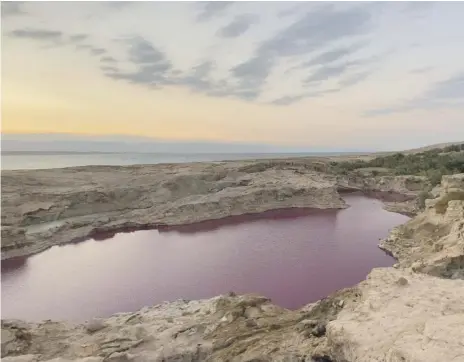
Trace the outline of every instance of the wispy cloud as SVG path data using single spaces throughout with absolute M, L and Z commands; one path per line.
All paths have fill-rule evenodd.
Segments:
M 70 41 L 78 43 L 83 41 L 87 39 L 88 39 L 89 36 L 86 34 L 75 34 L 70 36 L 69 37 Z
M 344 88 L 353 86 L 363 81 L 367 78 L 372 74 L 372 71 L 368 70 L 364 71 L 362 71 L 358 73 L 355 73 L 339 81 L 339 85 Z
M 434 69 L 434 67 L 430 66 L 428 67 L 422 67 L 413 69 L 409 72 L 412 74 L 421 74 L 426 73 Z
M 1 18 L 3 19 L 9 17 L 21 15 L 26 14 L 22 6 L 26 3 L 23 1 L 2 1 L 1 4 Z
M 217 16 L 224 12 L 225 9 L 231 6 L 235 2 L 231 1 L 207 1 L 203 2 L 198 3 L 200 10 L 196 20 L 202 22 L 210 20 L 216 16 Z
M 133 38 L 122 40 L 128 47 L 129 60 L 138 68 L 132 72 L 126 72 L 119 69 L 116 71 L 105 72 L 105 75 L 113 79 L 120 80 L 125 80 L 131 83 L 152 87 L 158 87 L 168 83 L 167 80 L 166 73 L 172 68 L 172 64 L 167 58 L 166 54 L 154 46 L 148 41 L 142 37 L 133 37 Z
M 137 29 L 127 37 L 127 29 L 122 33 L 116 33 L 106 42 L 99 36 L 90 32 L 75 33 L 46 28 L 28 27 L 12 30 L 7 33 L 10 37 L 48 43 L 52 46 L 69 46 L 100 59 L 100 69 L 103 75 L 114 80 L 135 84 L 152 89 L 159 89 L 165 86 L 177 86 L 214 97 L 230 97 L 248 101 L 270 103 L 277 105 L 290 105 L 307 98 L 324 96 L 362 83 L 387 60 L 385 49 L 371 40 L 379 21 L 371 21 L 382 14 L 381 9 L 409 12 L 420 11 L 429 7 L 425 4 L 406 6 L 385 4 L 291 3 L 285 8 L 277 7 L 273 16 L 275 21 L 282 19 L 284 26 L 273 27 L 268 17 L 246 9 L 240 14 L 240 2 L 198 2 L 187 8 L 193 11 L 192 26 L 203 29 L 198 35 L 205 42 L 206 32 L 210 31 L 211 42 L 220 44 L 222 54 L 205 54 L 180 61 L 179 54 L 196 51 L 194 34 L 188 43 L 179 44 L 177 48 L 183 51 L 172 51 L 172 44 L 163 43 L 163 38 L 138 35 Z M 277 91 L 276 77 L 284 63 L 288 70 L 285 76 L 290 75 L 294 78 L 293 86 Z M 229 45 L 243 41 L 247 39 L 249 52 L 241 58 L 233 55 L 241 48 L 231 50 L 231 56 L 226 55 Z M 127 7 L 133 2 L 109 2 L 104 4 L 109 15 L 116 12 L 110 8 Z M 379 112 L 392 112 L 419 104 L 424 100 L 417 100 L 407 106 L 403 105 Z M 433 67 L 423 67 L 409 70 L 409 74 L 425 74 Z M 11 13 L 22 12 L 20 5 L 9 8 Z M 269 26 L 276 31 L 263 31 L 260 26 Z M 445 91 L 437 91 L 430 96 L 438 97 Z M 140 10 L 139 7 L 130 7 L 128 11 Z M 112 48 L 116 42 L 123 49 Z M 182 21 L 189 18 L 183 14 Z M 159 9 L 166 11 L 163 4 Z M 223 58 L 229 59 L 222 63 Z
M 115 57 L 110 56 L 102 56 L 100 59 L 101 62 L 106 63 L 114 63 L 118 61 L 114 58 Z
M 372 109 L 366 112 L 364 116 L 382 116 L 405 112 L 417 109 L 428 109 L 451 108 L 464 108 L 464 71 L 443 81 L 436 83 L 423 94 L 422 95 L 388 107 Z
M 261 43 L 256 49 L 252 58 L 231 69 L 233 76 L 237 79 L 243 90 L 248 92 L 256 98 L 260 95 L 267 79 L 280 59 L 302 56 L 316 52 L 330 44 L 352 36 L 367 34 L 369 28 L 370 14 L 360 7 L 356 7 L 344 10 L 335 9 L 331 6 L 323 6 L 308 12 L 273 37 Z M 306 79 L 305 83 L 324 79 L 326 73 L 340 73 L 344 70 L 339 67 L 331 67 L 317 72 L 312 76 Z M 345 53 L 355 49 L 345 50 L 327 54 L 315 60 L 314 65 L 322 61 L 324 57 L 335 60 Z
M 254 23 L 258 22 L 259 18 L 257 15 L 251 14 L 244 14 L 238 16 L 230 23 L 222 28 L 218 31 L 218 35 L 224 38 L 234 38 L 239 36 L 245 33 Z
M 60 40 L 64 34 L 60 31 L 49 30 L 43 29 L 28 29 L 20 29 L 14 30 L 9 33 L 10 36 L 18 38 L 38 40 L 43 40 L 47 41 L 52 40 Z
M 300 67 L 310 67 L 318 65 L 325 65 L 329 63 L 335 62 L 355 53 L 367 44 L 364 42 L 358 42 L 349 46 L 345 46 L 326 51 L 301 64 Z

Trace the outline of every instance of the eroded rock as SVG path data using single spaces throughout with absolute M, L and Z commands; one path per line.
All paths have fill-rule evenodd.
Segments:
M 328 319 L 333 319 L 338 314 L 339 293 L 309 307 L 303 311 L 290 311 L 274 305 L 266 298 L 254 295 L 234 296 L 219 296 L 212 299 L 186 302 L 182 300 L 144 308 L 136 313 L 127 313 L 119 314 L 99 322 L 96 331 L 94 327 L 89 334 L 89 324 L 82 326 L 51 322 L 19 325 L 12 321 L 4 321 L 5 339 L 2 338 L 2 356 L 13 362 L 26 361 L 51 361 L 59 357 L 61 361 L 73 360 L 86 361 L 201 361 L 250 361 L 258 359 L 268 361 L 298 361 L 305 356 L 309 358 L 317 346 L 325 343 L 325 330 Z M 28 344 L 22 346 L 20 351 L 9 348 L 16 345 L 18 337 L 11 333 L 19 327 L 30 336 Z M 348 298 L 349 292 L 344 290 L 343 294 Z M 19 354 L 20 357 L 8 358 Z
M 348 306 L 339 313 L 336 319 L 328 323 L 327 332 L 328 354 L 336 361 L 365 362 L 363 361 L 377 362 L 391 361 L 422 362 L 464 361 L 464 327 L 464 280 L 449 280 L 392 268 L 379 268 L 372 271 L 366 280 L 358 285 L 362 297 L 357 304 Z M 407 290 L 396 282 L 402 278 L 410 281 Z
M 42 170 L 5 170 L 2 174 L 2 259 L 37 253 L 59 243 L 67 242 L 129 229 L 155 228 L 159 226 L 186 224 L 248 213 L 258 213 L 274 209 L 293 207 L 326 209 L 347 207 L 338 193 L 334 179 L 312 169 L 309 163 L 283 161 L 238 161 L 213 164 L 207 163 L 131 166 L 92 166 Z
M 387 238 L 381 241 L 380 247 L 389 252 L 398 259 L 401 267 L 410 267 L 416 272 L 421 272 L 440 277 L 459 279 L 464 279 L 464 197 L 464 173 L 450 176 L 444 176 L 442 181 L 440 194 L 434 199 L 428 200 L 426 210 L 405 224 L 395 228 Z

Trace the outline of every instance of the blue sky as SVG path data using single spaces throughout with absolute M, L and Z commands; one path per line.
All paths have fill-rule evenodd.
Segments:
M 352 149 L 396 149 L 464 139 L 464 3 L 455 2 L 84 2 L 2 2 L 3 130 L 7 132 L 36 133 L 58 132 L 92 134 L 114 134 L 168 139 L 258 143 Z

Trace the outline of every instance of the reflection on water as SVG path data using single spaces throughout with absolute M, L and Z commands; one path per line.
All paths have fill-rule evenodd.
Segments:
M 32 320 L 51 319 L 66 319 L 81 321 L 96 316 L 107 316 L 117 312 L 134 311 L 144 306 L 181 298 L 192 299 L 207 298 L 233 290 L 238 293 L 254 292 L 270 297 L 275 303 L 288 308 L 296 308 L 321 298 L 338 289 L 352 285 L 362 280 L 373 267 L 393 265 L 394 260 L 377 248 L 378 239 L 386 236 L 390 228 L 406 221 L 407 217 L 385 211 L 379 201 L 356 195 L 348 195 L 344 198 L 352 206 L 344 210 L 308 210 L 294 209 L 273 211 L 258 215 L 246 215 L 162 230 L 148 230 L 117 234 L 106 241 L 89 240 L 81 243 L 55 247 L 33 257 L 2 262 L 2 317 Z

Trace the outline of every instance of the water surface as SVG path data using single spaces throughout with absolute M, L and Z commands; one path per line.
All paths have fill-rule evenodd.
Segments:
M 181 298 L 191 299 L 206 298 L 231 291 L 242 293 L 254 292 L 270 297 L 275 303 L 288 308 L 296 308 L 321 298 L 340 288 L 351 286 L 364 279 L 373 267 L 390 266 L 395 262 L 377 247 L 379 238 L 387 236 L 389 229 L 406 221 L 408 217 L 383 210 L 380 201 L 357 195 L 349 195 L 344 198 L 352 206 L 344 210 L 279 210 L 260 215 L 227 218 L 219 221 L 210 221 L 163 232 L 155 230 L 120 233 L 107 240 L 90 240 L 77 244 L 55 247 L 29 258 L 2 262 L 2 318 L 18 318 L 30 320 L 59 319 L 82 321 L 95 316 L 108 316 L 114 313 L 134 311 L 144 306 Z
M 325 156 L 345 154 L 349 155 L 350 153 L 271 153 L 101 153 L 85 152 L 79 153 L 41 152 L 2 152 L 1 159 L 1 170 L 30 169 L 42 169 L 97 165 L 124 165 L 147 164 L 172 163 L 205 162 L 216 162 L 226 160 L 269 159 L 280 158 L 318 156 L 322 157 Z

